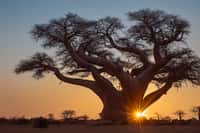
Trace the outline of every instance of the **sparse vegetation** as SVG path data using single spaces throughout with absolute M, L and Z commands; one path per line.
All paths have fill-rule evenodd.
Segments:
M 34 118 L 30 121 L 32 121 L 32 126 L 35 128 L 47 128 L 48 126 L 48 120 L 44 118 L 40 117 L 38 118 Z
M 76 112 L 73 110 L 65 110 L 62 112 L 62 116 L 64 120 L 71 119 L 76 115 Z
M 54 120 L 55 119 L 53 114 L 51 113 L 48 114 L 48 119 L 50 120 Z
M 182 110 L 178 110 L 173 114 L 179 117 L 178 118 L 179 120 L 183 120 L 183 117 L 187 114 Z

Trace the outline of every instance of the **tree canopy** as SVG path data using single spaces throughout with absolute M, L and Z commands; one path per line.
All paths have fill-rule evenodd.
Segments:
M 142 97 L 143 108 L 145 108 L 155 101 L 168 91 L 172 86 L 179 87 L 184 83 L 191 83 L 195 85 L 200 85 L 200 58 L 190 48 L 187 43 L 187 39 L 190 32 L 190 23 L 178 15 L 172 15 L 160 10 L 141 9 L 141 10 L 127 13 L 128 19 L 130 25 L 124 25 L 119 18 L 110 16 L 96 20 L 89 20 L 81 17 L 76 14 L 70 13 L 61 18 L 52 20 L 45 24 L 39 24 L 35 25 L 31 32 L 32 35 L 35 40 L 42 42 L 41 46 L 46 49 L 55 49 L 55 54 L 52 58 L 45 53 L 37 53 L 29 59 L 23 60 L 18 65 L 15 70 L 17 74 L 29 71 L 33 71 L 33 77 L 38 79 L 44 76 L 45 73 L 53 72 L 57 77 L 59 79 L 68 83 L 84 86 L 91 89 L 100 97 L 105 97 L 106 93 L 119 94 L 121 91 L 124 95 L 133 90 L 135 95 L 140 93 L 140 97 Z M 145 97 L 143 96 L 150 82 L 158 85 L 159 89 Z M 114 85 L 113 81 L 119 81 L 120 90 Z M 91 75 L 93 79 L 85 78 Z

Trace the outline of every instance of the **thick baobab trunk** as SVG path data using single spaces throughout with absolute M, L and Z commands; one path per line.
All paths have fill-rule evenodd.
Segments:
M 110 103 L 104 103 L 104 106 L 102 111 L 100 115 L 103 120 L 107 120 L 118 121 L 126 121 L 127 119 L 127 115 L 125 110 L 123 106 L 120 106 L 116 103 L 108 104 Z
M 131 105 L 129 101 L 129 103 L 120 98 L 110 98 L 105 102 L 103 102 L 104 107 L 103 108 L 102 113 L 101 111 L 100 115 L 103 120 L 121 121 L 128 121 L 134 117 L 134 113 L 138 110 L 138 106 L 135 106 L 139 104 L 139 101 L 132 101 L 132 103 Z
M 103 105 L 103 109 L 101 113 L 100 114 L 101 118 L 104 120 L 121 121 L 128 121 L 134 117 L 134 113 L 139 109 L 140 100 L 138 99 L 138 95 L 136 95 L 133 93 L 131 98 L 124 97 L 123 92 L 122 93 L 121 91 L 119 96 L 110 96 L 107 98 L 103 100 L 102 99 Z
M 116 95 L 107 95 L 107 97 L 106 98 L 102 100 L 104 106 L 102 111 L 101 114 L 101 118 L 105 120 L 122 121 L 128 121 L 131 119 L 133 119 L 134 113 L 139 109 L 141 102 L 142 97 L 143 99 L 143 93 L 142 91 L 144 86 L 137 83 L 137 81 L 128 75 L 124 73 L 125 74 L 120 76 L 122 76 L 121 83 L 122 91 L 118 91 L 118 93 L 116 93 Z

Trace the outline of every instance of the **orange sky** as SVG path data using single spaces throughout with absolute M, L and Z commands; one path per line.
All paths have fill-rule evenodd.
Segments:
M 9 117 L 18 116 L 18 117 L 23 116 L 29 117 L 38 116 L 47 116 L 48 113 L 53 113 L 57 118 L 61 118 L 61 112 L 66 109 L 72 109 L 76 111 L 78 115 L 88 114 L 91 118 L 97 118 L 102 108 L 102 104 L 99 98 L 86 88 L 81 87 L 63 83 L 60 84 L 60 81 L 56 79 L 52 74 L 40 80 L 33 80 L 30 74 L 21 75 L 17 76 L 15 74 L 11 74 L 8 77 L 3 79 L 3 85 L 1 82 L 0 91 L 0 104 L 2 108 L 0 110 L 0 116 L 5 116 Z M 200 92 L 200 88 L 194 88 L 188 87 L 186 88 L 178 88 L 180 89 L 173 88 L 169 91 L 167 95 L 163 96 L 162 98 L 147 109 L 146 113 L 148 117 L 153 116 L 155 112 L 158 112 L 164 116 L 168 115 L 174 117 L 173 112 L 179 109 L 181 109 L 187 112 L 186 118 L 193 116 L 190 110 L 192 106 L 199 105 L 200 98 L 199 96 Z M 152 91 L 156 87 L 152 85 L 149 90 Z

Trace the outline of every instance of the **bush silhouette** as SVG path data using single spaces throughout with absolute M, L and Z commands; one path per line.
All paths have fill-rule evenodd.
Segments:
M 48 126 L 48 120 L 44 118 L 40 117 L 38 118 L 36 118 L 32 119 L 32 124 L 33 128 L 47 128 Z

